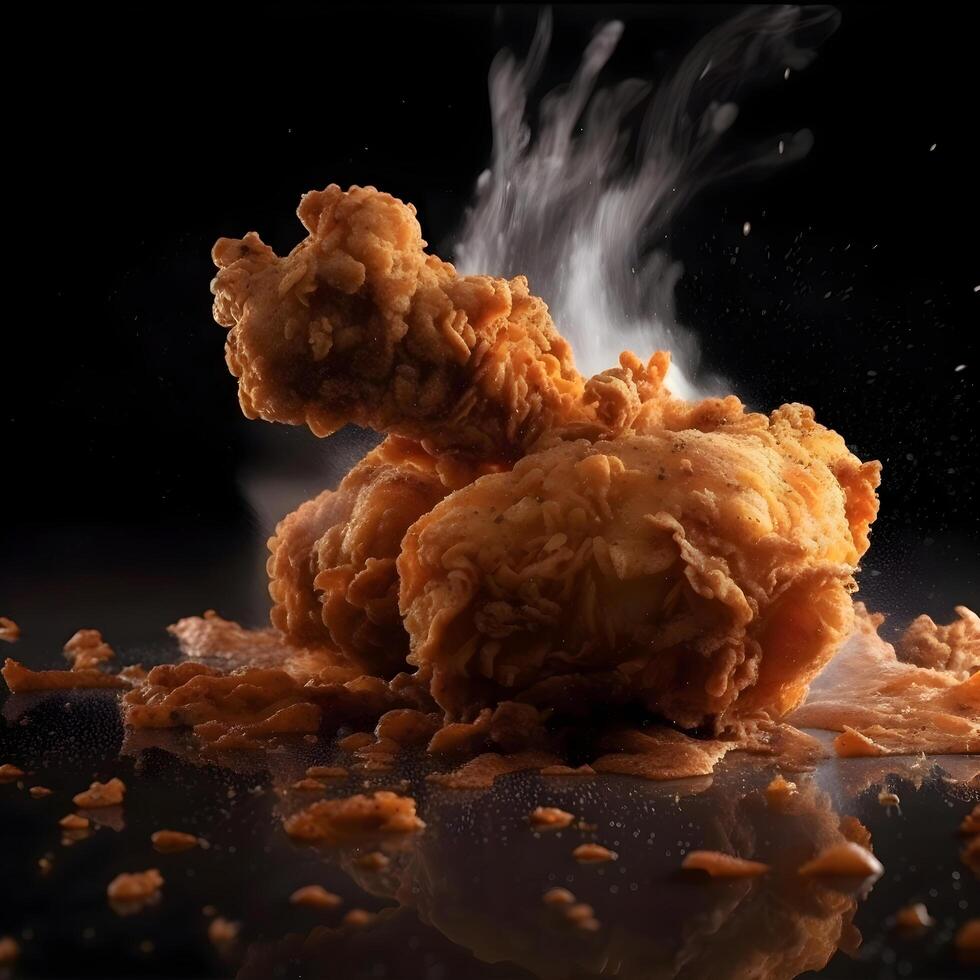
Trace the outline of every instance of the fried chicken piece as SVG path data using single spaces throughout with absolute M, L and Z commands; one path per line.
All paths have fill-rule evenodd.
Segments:
M 468 717 L 483 707 L 509 698 L 541 705 L 634 701 L 686 728 L 739 729 L 741 720 L 767 712 L 778 717 L 795 706 L 851 628 L 853 572 L 868 543 L 868 527 L 877 510 L 878 463 L 860 463 L 838 435 L 816 424 L 806 406 L 785 405 L 768 417 L 746 413 L 736 398 L 689 404 L 671 399 L 648 400 L 636 422 L 638 433 L 607 441 L 568 441 L 525 457 L 509 472 L 486 476 L 448 497 L 408 529 L 398 561 L 402 612 L 412 641 L 409 661 L 431 672 L 432 695 L 451 717 Z
M 896 652 L 899 659 L 919 667 L 933 668 L 946 671 L 963 681 L 980 669 L 980 617 L 967 607 L 962 605 L 955 608 L 958 619 L 949 625 L 938 625 L 927 615 L 920 615 L 909 626 L 896 645 Z
M 239 381 L 239 399 L 245 416 L 306 426 L 322 437 L 350 422 L 417 440 L 431 452 L 468 454 L 488 459 L 516 459 L 544 432 L 570 426 L 611 435 L 626 426 L 642 404 L 647 372 L 616 368 L 587 384 L 575 368 L 570 345 L 557 333 L 544 302 L 530 293 L 525 277 L 458 276 L 452 265 L 426 253 L 415 208 L 371 187 L 352 187 L 346 193 L 334 184 L 302 197 L 297 214 L 310 234 L 285 257 L 280 257 L 252 231 L 242 239 L 218 239 L 212 254 L 219 271 L 212 283 L 215 320 L 229 329 L 226 362 Z
M 352 662 L 372 674 L 389 676 L 404 668 L 409 644 L 398 610 L 399 581 L 395 564 L 406 529 L 448 494 L 451 488 L 489 469 L 431 457 L 415 442 L 391 437 L 374 450 L 349 472 L 336 491 L 325 491 L 282 520 L 269 542 L 270 556 L 267 567 L 273 601 L 271 620 L 295 645 L 326 644 L 342 652 Z

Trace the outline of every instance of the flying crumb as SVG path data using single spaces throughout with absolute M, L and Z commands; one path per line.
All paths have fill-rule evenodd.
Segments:
M 924 903 L 914 903 L 899 909 L 895 916 L 895 923 L 897 928 L 904 931 L 920 931 L 935 925 L 935 921 L 930 915 Z
M 160 891 L 165 881 L 157 869 L 152 868 L 142 872 L 119 874 L 107 885 L 107 895 L 111 906 L 118 915 L 129 915 L 140 911 L 147 906 L 156 903 L 160 897 Z
M 197 836 L 187 833 L 169 830 L 161 830 L 153 833 L 150 838 L 153 847 L 157 852 L 166 854 L 183 852 L 196 847 L 201 843 Z
M 572 852 L 572 856 L 580 863 L 601 863 L 618 860 L 617 853 L 601 845 L 594 843 L 585 843 L 575 848 Z
M 378 871 L 382 870 L 388 866 L 390 862 L 388 857 L 379 851 L 371 851 L 354 858 L 354 864 L 363 869 L 373 871 Z
M 570 921 L 576 922 L 594 918 L 594 909 L 591 905 L 584 903 L 576 903 L 567 907 L 563 913 L 566 919 Z
M 340 896 L 328 891 L 319 885 L 309 885 L 300 888 L 293 892 L 289 900 L 291 904 L 295 905 L 324 910 L 335 909 L 341 906 L 342 900 Z
M 93 782 L 87 791 L 76 794 L 73 798 L 75 805 L 81 808 L 98 808 L 118 805 L 122 803 L 126 792 L 126 787 L 122 780 L 114 778 L 105 783 Z
M 348 775 L 348 771 L 345 767 L 337 766 L 314 765 L 309 767 L 306 771 L 306 776 L 312 779 L 324 779 L 343 778 Z
M 705 871 L 710 877 L 729 878 L 756 877 L 766 874 L 770 869 L 768 864 L 744 859 L 721 852 L 710 850 L 693 850 L 685 856 L 681 864 L 682 869 Z
M 29 788 L 29 794 L 32 798 L 37 799 L 43 798 L 52 795 L 53 791 L 45 786 L 40 785 L 36 785 Z
M 59 825 L 66 830 L 83 830 L 90 827 L 90 822 L 88 818 L 77 814 L 69 814 L 59 820 Z
M 25 775 L 25 772 L 18 767 L 9 763 L 0 765 L 0 783 L 11 782 L 21 778 Z
M 980 803 L 973 809 L 963 820 L 958 831 L 963 835 L 971 835 L 980 834 Z
M 42 875 L 46 875 L 49 874 L 53 867 L 53 862 L 51 858 L 47 856 L 42 856 L 38 861 L 38 867 Z
M 115 652 L 109 644 L 105 643 L 100 632 L 93 629 L 81 629 L 76 632 L 64 646 L 64 653 L 67 659 L 71 661 L 71 670 L 89 670 L 96 669 L 102 664 L 115 658 Z
M 886 807 L 892 807 L 899 808 L 901 802 L 899 796 L 895 793 L 882 790 L 879 793 L 877 798 L 879 805 Z
M 809 877 L 834 876 L 863 878 L 880 876 L 884 870 L 881 864 L 870 851 L 858 844 L 849 841 L 842 843 L 831 845 L 821 851 L 812 859 L 800 866 L 798 874 Z
M 284 820 L 284 827 L 287 834 L 297 840 L 322 842 L 333 845 L 353 842 L 383 835 L 395 835 L 417 833 L 426 826 L 417 816 L 414 799 L 385 791 L 379 791 L 370 796 L 359 794 L 347 798 L 318 801 Z
M 355 908 L 348 911 L 343 917 L 342 922 L 345 925 L 357 928 L 368 926 L 375 920 L 376 914 L 359 908 Z
M 980 962 L 980 918 L 974 918 L 964 923 L 955 934 L 954 945 L 961 958 L 968 963 Z
M 14 621 L 7 617 L 0 616 L 0 640 L 11 643 L 16 642 L 21 635 L 19 625 Z
M 16 962 L 20 954 L 20 946 L 11 936 L 4 936 L 0 938 L 0 967 L 10 967 Z
M 240 923 L 218 916 L 211 921 L 208 927 L 208 938 L 215 947 L 227 947 L 237 940 L 241 927 Z
M 537 806 L 528 816 L 530 824 L 537 829 L 562 829 L 568 827 L 575 819 L 574 815 L 558 808 Z
M 796 783 L 786 780 L 781 774 L 777 774 L 765 789 L 766 800 L 769 806 L 775 808 L 784 807 L 798 792 Z
M 320 780 L 313 778 L 304 778 L 293 783 L 291 789 L 302 792 L 323 792 L 326 788 L 325 783 Z
M 555 906 L 566 906 L 575 904 L 575 897 L 573 893 L 567 889 L 562 887 L 554 887 L 545 892 L 542 897 L 544 904 Z

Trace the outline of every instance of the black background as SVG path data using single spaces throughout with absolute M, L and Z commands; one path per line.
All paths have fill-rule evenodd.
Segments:
M 222 354 L 224 335 L 210 317 L 210 247 L 215 237 L 256 230 L 280 252 L 301 237 L 294 210 L 301 192 L 328 184 L 371 183 L 417 204 L 427 239 L 436 247 L 450 242 L 491 146 L 485 75 L 494 53 L 505 44 L 523 50 L 534 28 L 534 8 L 324 5 L 246 11 L 60 14 L 16 39 L 32 67 L 8 94 L 7 266 L 0 418 L 3 450 L 0 613 L 16 618 L 35 642 L 24 651 L 56 650 L 75 627 L 98 626 L 113 643 L 136 644 L 157 636 L 165 623 L 210 606 L 253 622 L 264 617 L 262 540 L 277 517 L 336 477 L 353 456 L 349 434 L 330 440 L 242 419 Z M 728 184 L 696 199 L 672 230 L 671 249 L 687 268 L 679 289 L 680 315 L 702 338 L 705 369 L 731 379 L 735 392 L 760 409 L 791 399 L 807 402 L 864 457 L 883 460 L 882 510 L 861 587 L 872 602 L 903 617 L 921 609 L 949 618 L 952 602 L 979 598 L 977 382 L 980 265 L 977 248 L 976 13 L 934 4 L 900 13 L 895 7 L 843 6 L 843 24 L 812 67 L 747 102 L 737 125 L 754 134 L 810 126 L 817 141 L 808 159 L 760 182 Z M 544 90 L 569 76 L 597 21 L 619 15 L 627 32 L 603 79 L 631 75 L 657 78 L 732 7 L 556 7 L 555 42 Z

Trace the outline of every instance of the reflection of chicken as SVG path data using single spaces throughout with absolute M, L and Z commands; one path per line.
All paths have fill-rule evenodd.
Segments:
M 433 681 L 433 694 L 450 716 L 467 718 L 485 705 L 520 695 L 548 706 L 583 679 L 593 696 L 635 700 L 685 726 L 736 724 L 736 718 L 792 708 L 850 626 L 852 575 L 877 509 L 878 463 L 863 464 L 802 405 L 785 406 L 770 417 L 746 413 L 735 397 L 688 403 L 672 398 L 662 382 L 670 359 L 658 353 L 647 363 L 624 353 L 619 366 L 585 382 L 541 301 L 528 293 L 526 281 L 457 276 L 453 267 L 426 253 L 413 208 L 370 188 L 330 188 L 304 196 L 298 212 L 310 236 L 282 259 L 253 235 L 216 244 L 215 316 L 229 331 L 227 351 L 246 414 L 308 426 L 321 435 L 352 421 L 392 434 L 339 485 L 285 518 L 269 545 L 273 622 L 298 644 L 331 644 L 367 670 L 391 675 L 409 658 Z

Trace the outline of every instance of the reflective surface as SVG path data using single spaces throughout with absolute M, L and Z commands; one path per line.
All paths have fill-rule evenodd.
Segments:
M 22 948 L 19 976 L 555 978 L 790 978 L 811 969 L 826 977 L 955 977 L 971 975 L 950 946 L 955 927 L 980 911 L 980 885 L 959 859 L 958 823 L 980 796 L 977 758 L 827 761 L 814 773 L 788 774 L 800 788 L 787 809 L 770 806 L 762 791 L 774 773 L 758 760 L 733 757 L 714 777 L 659 784 L 619 777 L 505 776 L 487 791 L 451 791 L 425 782 L 426 759 L 406 757 L 397 773 L 355 773 L 329 784 L 325 795 L 346 795 L 369 788 L 397 788 L 414 796 L 427 828 L 415 837 L 332 852 L 292 843 L 281 828 L 282 817 L 320 796 L 290 789 L 314 761 L 351 762 L 328 744 L 287 743 L 270 753 L 247 753 L 204 762 L 177 737 L 125 737 L 110 695 L 8 696 L 0 740 L 0 762 L 17 763 L 29 776 L 0 787 L 3 834 L 0 934 L 17 936 Z M 824 845 L 841 840 L 840 820 L 848 816 L 861 820 L 886 871 L 878 882 L 816 882 L 800 878 L 795 869 Z M 57 820 L 73 810 L 70 797 L 95 778 L 122 777 L 129 789 L 123 807 L 88 813 L 97 821 L 90 837 L 64 845 Z M 116 873 L 158 867 L 166 879 L 159 904 L 121 918 L 108 908 L 104 890 Z M 706 847 L 767 862 L 773 870 L 762 878 L 721 881 L 678 870 L 684 853 Z M 598 930 L 580 929 L 541 895 L 559 885 L 593 908 Z M 190 831 L 208 840 L 208 848 L 163 856 L 152 849 L 149 835 L 159 829 Z M 889 920 L 902 905 L 924 901 L 937 924 L 917 936 L 900 935 Z M 345 900 L 339 910 L 317 911 L 289 904 L 292 891 L 318 883 Z M 566 830 L 535 832 L 526 816 L 537 805 L 554 805 L 574 813 L 578 821 Z M 242 924 L 238 940 L 222 950 L 210 943 L 204 909 Z M 579 865 L 570 852 L 590 840 L 617 851 L 617 861 Z M 366 870 L 357 857 L 381 846 L 390 860 L 382 870 Z M 343 914 L 354 907 L 381 914 L 365 926 L 341 925 Z M 900 796 L 900 810 L 878 803 L 883 788 Z M 33 800 L 26 788 L 39 783 L 55 793 Z M 52 864 L 44 875 L 37 862 L 46 855 Z

